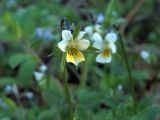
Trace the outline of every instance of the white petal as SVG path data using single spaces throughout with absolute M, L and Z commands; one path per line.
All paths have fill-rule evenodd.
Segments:
M 140 53 L 140 55 L 143 60 L 147 60 L 149 58 L 150 54 L 148 51 L 144 50 L 143 49 Z
M 105 38 L 108 42 L 112 42 L 112 43 L 116 42 L 117 38 L 117 34 L 112 32 L 110 33 L 108 33 Z
M 81 50 L 85 50 L 89 47 L 90 43 L 89 40 L 83 39 L 82 40 L 78 40 L 76 41 L 78 46 L 78 49 Z
M 97 62 L 102 63 L 110 63 L 112 59 L 111 55 L 110 55 L 106 57 L 104 57 L 102 53 L 101 53 L 97 55 L 96 60 Z
M 58 43 L 58 47 L 59 47 L 61 51 L 65 52 L 66 50 L 66 48 L 69 42 L 68 40 L 62 40 L 62 41 Z
M 93 34 L 91 38 L 93 41 L 101 41 L 99 42 L 103 41 L 101 35 L 100 34 L 96 32 L 96 33 Z
M 85 27 L 84 31 L 91 35 L 93 31 L 93 27 L 92 26 L 88 26 L 86 27 Z
M 101 30 L 101 26 L 99 25 L 95 25 L 95 28 L 96 32 L 101 33 L 102 31 Z
M 113 43 L 109 43 L 109 47 L 111 48 L 112 52 L 112 53 L 116 53 L 116 45 Z
M 44 64 L 43 63 L 40 67 L 40 71 L 43 72 L 44 72 L 48 69 L 46 65 Z
M 62 39 L 64 40 L 68 40 L 72 39 L 72 36 L 71 31 L 67 30 L 63 30 L 62 33 Z
M 100 50 L 102 50 L 103 46 L 103 41 L 94 41 L 93 46 L 94 47 Z
M 40 72 L 34 72 L 35 79 L 38 81 L 42 79 L 44 76 L 44 74 Z
M 84 35 L 86 32 L 82 31 L 81 30 L 78 36 L 77 35 L 77 40 L 81 40 Z

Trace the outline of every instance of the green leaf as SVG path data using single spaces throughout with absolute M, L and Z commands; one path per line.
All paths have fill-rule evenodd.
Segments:
M 81 25 L 79 23 L 75 28 L 73 34 L 73 39 L 76 39 L 81 29 Z
M 115 10 L 116 4 L 116 0 L 110 0 L 110 1 L 107 7 L 106 14 L 104 22 L 104 26 L 105 28 L 109 27 L 109 25 L 111 22 L 112 15 L 112 11 Z
M 2 17 L 2 23 L 5 25 L 6 29 L 3 33 L 2 31 L 2 36 L 0 36 L 0 37 L 4 39 L 15 40 L 16 41 L 20 39 L 22 34 L 22 32 L 20 24 L 16 19 L 15 17 L 14 19 L 14 15 L 10 14 L 12 13 L 7 12 L 6 11 Z
M 3 99 L 4 102 L 10 110 L 14 110 L 17 108 L 17 107 L 14 101 L 9 98 L 6 97 L 4 98 Z M 11 112 L 12 111 L 10 111 L 10 112 Z
M 78 105 L 76 108 L 74 115 L 74 118 L 77 120 L 90 120 L 90 116 L 89 113 L 85 107 L 81 105 Z
M 86 49 L 88 50 L 86 51 L 97 52 L 100 50 L 94 47 L 90 46 Z
M 134 116 L 131 120 L 154 120 L 157 114 L 160 113 L 160 108 L 156 107 L 151 107 L 147 109 Z
M 22 64 L 22 65 L 19 70 L 18 76 L 19 80 L 21 80 L 24 86 L 28 86 L 31 85 L 32 81 L 33 72 L 34 72 L 36 65 L 36 61 L 32 59 L 29 60 Z
M 15 78 L 9 77 L 2 77 L 4 78 L 0 78 L 0 86 L 4 86 L 10 84 L 16 84 L 20 82 Z
M 59 55 L 61 51 L 59 50 L 61 49 L 54 49 L 53 51 L 55 52 L 52 52 L 52 53 L 48 55 L 48 57 L 55 56 Z
M 15 68 L 16 67 L 22 63 L 30 57 L 30 55 L 28 54 L 16 54 L 12 56 L 11 57 L 9 60 L 9 65 L 11 68 Z

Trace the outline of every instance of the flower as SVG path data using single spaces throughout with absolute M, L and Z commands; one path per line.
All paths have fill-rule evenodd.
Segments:
M 29 99 L 32 99 L 34 97 L 34 93 L 30 91 L 26 91 L 28 92 L 25 92 L 25 96 Z
M 48 69 L 46 65 L 44 64 L 42 64 L 39 69 L 40 69 L 41 72 L 44 72 Z
M 6 85 L 4 90 L 6 90 L 4 91 L 8 94 L 13 93 L 16 95 L 18 94 L 18 89 L 16 84 L 12 84 L 14 85 Z
M 41 79 L 44 77 L 44 73 L 40 72 L 34 72 L 34 76 L 37 81 L 43 80 Z
M 52 29 L 50 28 L 46 28 L 46 29 L 39 27 L 35 29 L 35 35 L 37 38 L 41 38 L 47 41 L 49 41 L 53 39 Z
M 97 23 L 102 23 L 104 20 L 104 15 L 101 13 L 97 15 L 97 21 L 96 19 Z
M 147 60 L 148 59 L 150 55 L 148 51 L 144 50 L 143 49 L 140 53 L 140 55 L 143 60 Z
M 87 32 L 91 37 L 94 33 L 98 32 L 96 33 L 102 33 L 101 28 L 101 26 L 97 24 L 96 25 L 90 26 L 85 27 L 84 31 Z
M 115 43 L 117 40 L 117 34 L 112 32 L 108 33 L 105 37 L 105 40 L 102 40 L 102 36 L 101 38 L 100 34 L 96 33 L 93 34 L 93 41 L 94 39 L 93 47 L 94 47 L 100 50 L 100 53 L 97 55 L 96 60 L 97 62 L 102 63 L 110 63 L 112 59 L 111 55 L 115 53 L 116 53 L 116 47 Z
M 62 39 L 63 39 L 62 41 L 58 43 L 58 46 L 62 52 L 66 52 L 66 61 L 69 62 L 70 62 L 76 65 L 77 67 L 79 63 L 85 60 L 84 56 L 81 51 L 81 50 L 85 50 L 89 47 L 90 43 L 89 40 L 83 39 L 81 38 L 83 37 L 85 33 L 84 31 L 80 31 L 76 38 L 73 38 L 73 36 L 71 32 L 72 31 L 67 30 L 63 30 L 62 33 Z

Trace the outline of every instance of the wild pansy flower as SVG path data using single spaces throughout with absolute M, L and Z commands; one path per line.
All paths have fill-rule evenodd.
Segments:
M 70 62 L 76 65 L 77 67 L 79 63 L 85 60 L 85 58 L 81 51 L 85 50 L 89 47 L 90 43 L 89 40 L 85 39 L 82 39 L 83 35 L 84 37 L 85 32 L 81 31 L 79 33 L 76 38 L 73 38 L 73 36 L 71 32 L 72 31 L 67 30 L 63 30 L 62 33 L 62 41 L 58 43 L 58 46 L 62 52 L 66 52 L 66 61 L 69 62 Z
M 101 38 L 100 34 L 96 33 L 93 34 L 93 41 L 94 39 L 93 47 L 97 48 L 97 50 L 98 48 L 100 53 L 97 55 L 96 60 L 97 62 L 102 63 L 110 63 L 112 59 L 112 55 L 111 57 L 112 53 L 114 53 L 112 54 L 116 53 L 116 47 L 115 43 L 117 39 L 117 34 L 113 32 L 109 32 L 111 33 L 107 33 L 107 35 L 106 35 L 104 40 L 102 40 L 102 36 Z
M 86 32 L 92 37 L 93 34 L 97 32 L 98 33 L 102 33 L 101 28 L 101 26 L 97 24 L 95 25 L 85 27 L 84 31 Z

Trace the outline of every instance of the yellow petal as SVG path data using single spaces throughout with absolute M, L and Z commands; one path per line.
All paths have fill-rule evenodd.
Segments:
M 67 62 L 70 62 L 76 65 L 78 65 L 80 61 L 81 62 L 85 60 L 85 59 L 83 55 L 78 49 L 72 48 L 68 50 L 66 58 Z
M 110 63 L 112 59 L 111 56 L 111 49 L 107 48 L 105 49 L 101 52 L 101 53 L 97 55 L 96 60 L 97 62 L 102 63 Z

